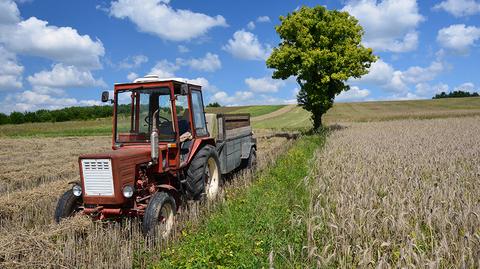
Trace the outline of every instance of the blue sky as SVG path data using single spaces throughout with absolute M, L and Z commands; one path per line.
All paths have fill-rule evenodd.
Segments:
M 205 103 L 217 101 L 224 105 L 269 104 L 294 103 L 298 87 L 294 79 L 276 81 L 271 79 L 272 70 L 266 69 L 265 60 L 273 47 L 280 41 L 273 27 L 279 23 L 279 17 L 293 11 L 303 5 L 310 6 L 323 5 L 330 9 L 346 10 L 358 18 L 365 31 L 363 43 L 372 48 L 380 58 L 372 67 L 369 74 L 360 79 L 350 80 L 351 90 L 338 96 L 336 101 L 400 100 L 430 98 L 439 91 L 451 91 L 457 89 L 476 91 L 480 83 L 478 72 L 480 56 L 480 0 L 396 1 L 392 0 L 310 1 L 219 1 L 148 0 L 82 1 L 24 0 L 20 1 L 0 0 L 0 112 L 31 111 L 44 108 L 53 109 L 66 106 L 99 104 L 100 91 L 113 88 L 113 83 L 131 81 L 137 77 L 152 73 L 165 77 L 184 77 L 204 85 Z

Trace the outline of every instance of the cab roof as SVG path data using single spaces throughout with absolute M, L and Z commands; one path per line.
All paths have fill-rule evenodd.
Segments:
M 135 79 L 132 83 L 139 83 L 158 82 L 171 82 L 169 81 L 176 82 L 182 84 L 186 83 L 190 85 L 201 87 L 203 85 L 201 85 L 196 81 L 183 78 L 161 78 L 160 79 L 158 75 L 147 75 L 143 77 Z M 118 84 L 131 84 L 129 83 L 115 83 Z

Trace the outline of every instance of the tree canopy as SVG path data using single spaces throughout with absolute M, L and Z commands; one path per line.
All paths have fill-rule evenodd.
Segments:
M 328 10 L 322 6 L 317 6 L 313 8 L 303 7 L 289 14 L 285 17 L 280 17 L 281 24 L 275 27 L 281 39 L 279 46 L 273 49 L 272 53 L 266 62 L 268 67 L 274 69 L 273 78 L 278 79 L 287 79 L 291 76 L 295 76 L 300 88 L 297 98 L 298 102 L 303 108 L 312 113 L 312 118 L 315 130 L 321 126 L 321 117 L 333 105 L 334 97 L 343 91 L 349 90 L 349 86 L 344 83 L 350 78 L 358 78 L 367 73 L 370 66 L 376 59 L 371 48 L 364 47 L 361 43 L 363 31 L 356 18 L 347 13 L 334 10 Z
M 439 94 L 437 94 L 431 99 L 453 98 L 466 97 L 479 97 L 480 95 L 476 92 L 471 93 L 466 91 L 462 91 L 460 90 L 459 91 L 455 91 L 448 93 L 442 92 Z

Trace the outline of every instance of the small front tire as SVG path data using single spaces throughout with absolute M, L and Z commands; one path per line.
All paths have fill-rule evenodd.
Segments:
M 80 207 L 82 202 L 82 198 L 74 195 L 72 190 L 68 190 L 70 191 L 65 192 L 60 198 L 57 204 L 54 217 L 56 222 L 59 223 L 61 220 L 72 216 L 80 210 Z
M 171 233 L 173 229 L 176 212 L 177 209 L 175 201 L 172 196 L 165 192 L 156 192 L 152 197 L 146 209 L 144 214 L 142 226 L 142 230 L 145 236 L 155 236 L 159 235 L 163 238 L 167 238 Z

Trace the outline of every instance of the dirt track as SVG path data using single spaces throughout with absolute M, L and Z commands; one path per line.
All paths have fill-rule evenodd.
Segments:
M 295 105 L 288 105 L 284 107 L 273 112 L 266 114 L 260 116 L 254 117 L 250 120 L 254 121 L 259 121 L 268 119 L 276 117 L 289 112 L 297 106 Z

